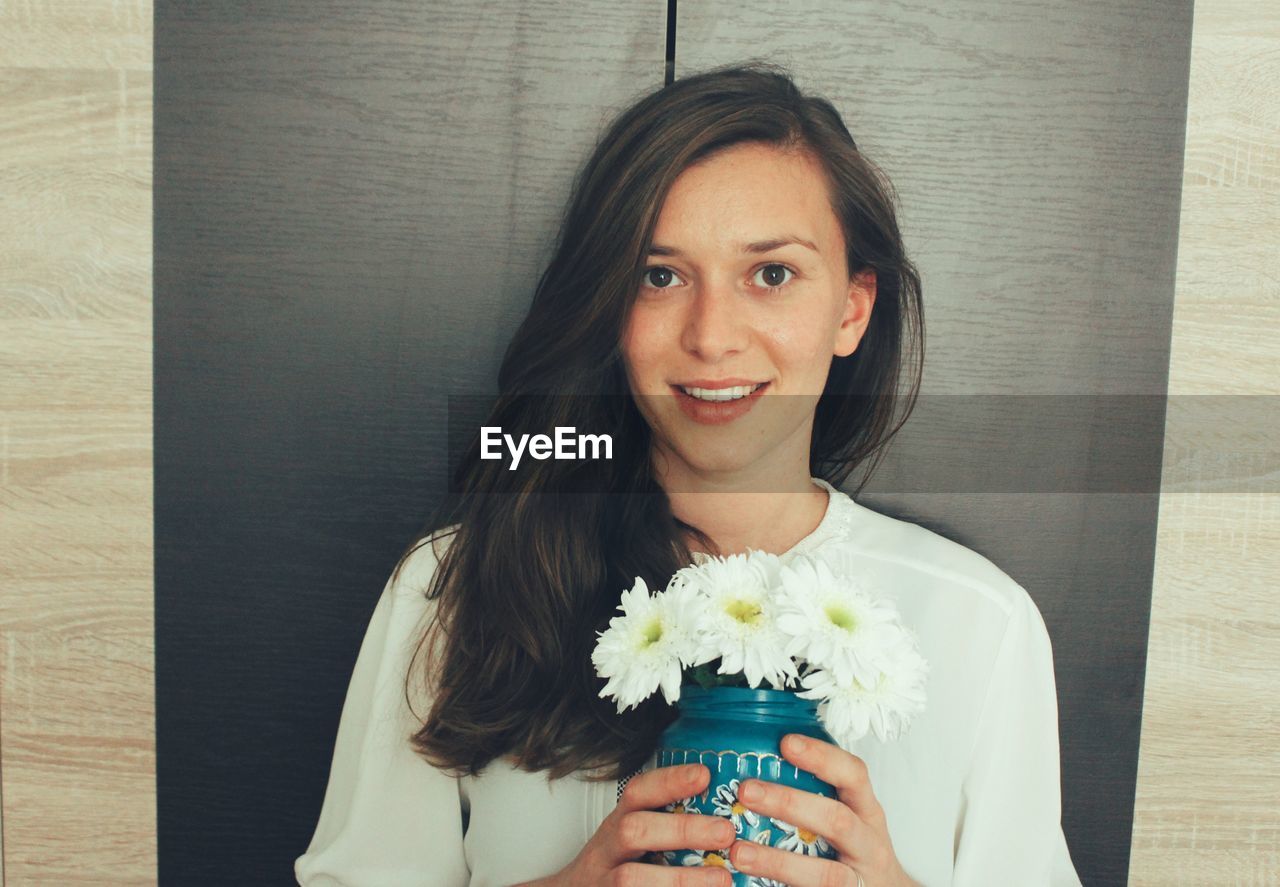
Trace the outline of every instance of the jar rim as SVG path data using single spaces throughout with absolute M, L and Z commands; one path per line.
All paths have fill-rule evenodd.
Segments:
M 681 687 L 681 701 L 687 698 L 698 699 L 713 696 L 746 702 L 778 702 L 792 699 L 799 703 L 817 705 L 817 700 L 800 698 L 794 690 L 780 690 L 768 688 L 720 687 L 704 688 L 697 684 L 686 684 Z
M 680 687 L 681 700 L 687 694 L 694 696 L 707 696 L 711 695 L 726 696 L 735 696 L 740 699 L 778 699 L 796 695 L 796 690 L 775 690 L 771 687 L 707 687 L 701 686 L 696 683 L 686 683 Z M 799 701 L 809 701 L 804 698 Z

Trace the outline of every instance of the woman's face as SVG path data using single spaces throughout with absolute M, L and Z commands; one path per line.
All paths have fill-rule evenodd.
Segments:
M 755 142 L 730 146 L 686 169 L 675 181 L 660 212 L 638 295 L 623 334 L 622 352 L 631 392 L 652 430 L 660 475 L 676 483 L 744 471 L 763 479 L 783 479 L 799 465 L 807 473 L 814 412 L 834 357 L 853 354 L 869 322 L 875 291 L 874 271 L 848 279 L 844 240 L 820 165 L 807 155 Z M 755 391 L 743 400 L 709 403 L 688 394 L 688 388 L 721 389 L 720 397 Z

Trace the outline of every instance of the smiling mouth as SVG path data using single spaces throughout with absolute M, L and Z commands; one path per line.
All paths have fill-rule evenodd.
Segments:
M 769 382 L 763 382 L 752 385 L 733 386 L 717 389 L 712 389 L 690 386 L 672 385 L 673 389 L 683 394 L 700 401 L 713 403 L 730 402 L 750 396 L 766 386 Z

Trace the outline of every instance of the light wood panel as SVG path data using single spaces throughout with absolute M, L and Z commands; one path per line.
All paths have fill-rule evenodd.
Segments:
M 1204 409 L 1178 396 L 1221 394 L 1279 395 L 1280 260 L 1280 8 L 1275 3 L 1196 0 L 1193 36 L 1184 178 L 1170 372 L 1171 411 L 1166 440 L 1166 471 L 1199 450 L 1205 467 L 1183 479 L 1228 492 L 1166 492 L 1161 499 L 1130 883 L 1140 885 L 1280 884 L 1280 728 L 1275 689 L 1280 683 L 1280 501 L 1274 478 L 1248 471 L 1275 461 L 1275 433 L 1249 441 L 1213 428 Z
M 38 884 L 147 884 L 155 881 L 151 483 L 150 227 L 151 149 L 151 3 L 115 2 L 0 3 L 0 381 L 0 729 L 5 883 L 13 887 Z

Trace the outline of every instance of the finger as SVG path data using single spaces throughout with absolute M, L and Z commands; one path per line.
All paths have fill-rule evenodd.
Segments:
M 789 884 L 820 884 L 824 887 L 856 887 L 858 877 L 854 869 L 837 861 L 802 855 L 797 853 L 739 840 L 730 849 L 730 862 L 740 872 L 751 875 L 756 875 Z
M 624 812 L 659 809 L 672 802 L 701 793 L 709 784 L 711 771 L 703 764 L 695 763 L 653 769 L 634 776 L 627 784 L 618 800 L 617 808 Z
M 645 811 L 632 811 L 618 818 L 613 846 L 616 854 L 613 863 L 636 859 L 647 851 L 657 851 L 691 849 L 704 850 L 722 850 L 729 847 L 734 840 L 735 832 L 731 822 L 721 817 L 696 814 L 683 815 Z
M 855 860 L 872 858 L 878 837 L 844 802 L 809 792 L 757 779 L 748 779 L 740 784 L 738 798 L 748 809 L 772 818 L 777 829 L 783 831 L 784 849 L 816 855 L 828 844 L 841 854 Z
M 732 887 L 732 877 L 726 868 L 673 868 L 636 863 L 627 863 L 614 870 L 612 883 L 622 885 L 635 885 L 639 887 L 654 885 L 661 887 Z
M 883 825 L 884 812 L 873 792 L 866 764 L 862 759 L 831 743 L 795 734 L 788 734 L 783 740 L 781 747 L 784 758 L 834 787 L 840 800 L 851 808 L 864 820 L 874 825 Z

